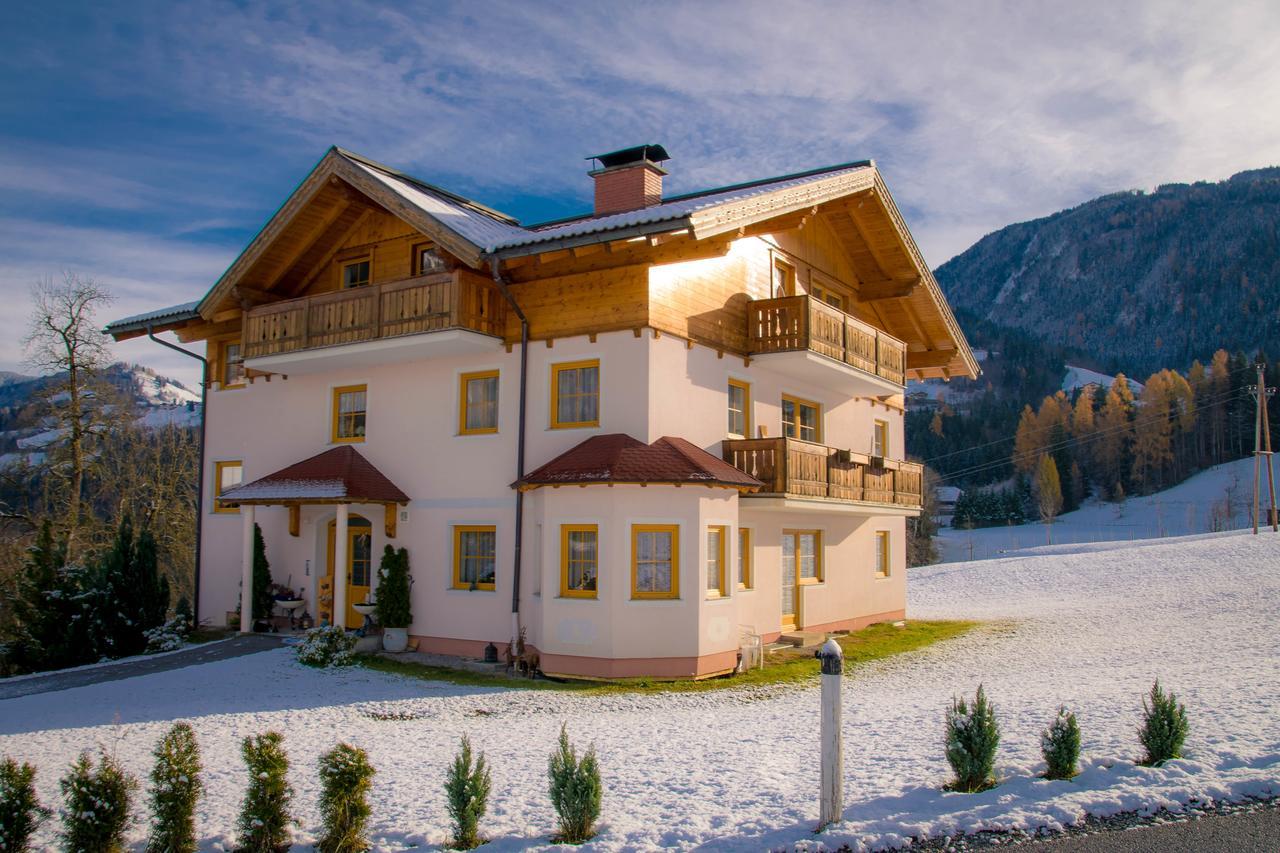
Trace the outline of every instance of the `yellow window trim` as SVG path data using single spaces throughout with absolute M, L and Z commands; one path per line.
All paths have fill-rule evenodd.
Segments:
M 754 585 L 752 553 L 752 532 L 750 528 L 739 528 L 738 545 L 739 559 L 744 569 L 745 581 L 737 581 L 737 589 L 753 589 Z
M 227 356 L 227 350 L 228 346 L 241 343 L 240 339 L 230 338 L 219 342 L 217 346 L 217 371 L 216 376 L 221 390 L 231 390 L 243 388 L 247 385 L 243 375 L 240 382 L 232 384 L 224 384 L 228 363 Z M 243 346 L 242 348 L 242 367 L 243 365 Z
M 560 595 L 567 598 L 597 599 L 599 586 L 599 538 L 598 525 L 590 524 L 562 524 L 561 529 L 561 572 Z M 596 557 L 596 590 L 575 590 L 569 588 L 569 537 L 571 533 L 585 533 L 583 532 L 595 533 L 597 546 Z
M 679 599 L 679 525 L 643 524 L 633 524 L 631 530 L 631 598 L 638 600 Z M 671 587 L 670 592 L 643 592 L 636 590 L 637 574 L 638 534 L 645 532 L 669 532 L 672 538 Z
M 876 576 L 880 578 L 886 578 L 890 576 L 890 568 L 891 564 L 890 553 L 890 544 L 891 540 L 889 531 L 877 531 L 876 534 L 879 553 L 879 564 L 876 568 Z
M 493 533 L 495 537 L 495 578 L 496 576 L 496 525 L 454 525 L 453 530 L 453 565 L 452 588 L 471 591 L 471 582 L 463 582 L 461 577 L 462 557 L 461 541 L 464 533 Z M 491 591 L 495 589 L 495 583 L 477 583 L 474 587 L 478 590 L 487 590 Z
M 218 498 L 221 491 L 222 473 L 225 468 L 236 467 L 241 468 L 243 476 L 243 464 L 241 460 L 215 461 L 214 491 L 213 512 L 221 514 L 239 514 L 239 506 L 233 507 L 227 507 L 222 505 Z
M 366 393 L 365 410 L 366 434 L 368 422 L 368 399 L 367 385 L 362 385 L 340 386 L 332 389 L 331 404 L 331 443 L 361 443 L 365 441 L 365 436 L 340 437 L 338 428 L 340 408 L 340 395 L 347 393 L 362 392 Z
M 715 558 L 717 575 L 716 582 L 716 588 L 712 589 L 708 586 L 705 597 L 713 599 L 724 597 L 729 594 L 726 571 L 726 559 L 728 527 L 724 525 L 707 525 L 707 533 L 718 532 L 719 538 L 718 554 L 708 556 L 709 565 L 711 557 Z M 708 565 L 708 570 L 712 571 L 712 567 Z
M 820 403 L 784 393 L 780 396 L 783 403 L 790 402 L 796 406 L 796 438 L 799 439 L 800 428 L 799 409 L 803 406 L 814 408 L 816 412 L 816 419 L 814 443 L 821 443 L 823 439 L 823 423 L 824 417 L 823 408 Z M 782 428 L 782 433 L 785 437 L 785 424 Z
M 743 392 L 743 411 L 744 431 L 740 436 L 744 438 L 751 438 L 753 429 L 752 418 L 751 384 L 747 381 L 730 378 L 728 381 L 729 386 L 740 388 Z M 728 433 L 731 435 L 738 435 L 734 433 Z
M 467 386 L 470 381 L 482 379 L 499 378 L 500 370 L 491 370 L 460 374 L 459 382 L 459 414 L 458 435 L 467 435 L 493 434 L 498 432 L 498 427 L 468 428 L 466 424 L 467 408 Z
M 600 399 L 602 388 L 599 358 L 551 365 L 550 412 L 551 429 L 585 428 L 600 426 L 599 416 L 601 408 Z M 562 371 L 586 368 L 595 367 L 597 371 L 597 392 L 596 419 L 591 421 L 573 422 L 562 422 L 558 419 L 559 375 Z
M 881 454 L 882 457 L 888 457 L 888 446 L 889 428 L 888 421 L 876 419 L 873 426 L 873 442 L 880 444 Z
M 821 530 L 809 529 L 784 529 L 782 532 L 784 536 L 795 536 L 795 544 L 796 577 L 798 585 L 806 585 L 819 584 L 825 582 L 825 571 L 823 557 L 823 536 Z M 815 576 L 811 578 L 803 578 L 800 574 L 800 535 L 811 534 L 814 538 L 814 566 Z

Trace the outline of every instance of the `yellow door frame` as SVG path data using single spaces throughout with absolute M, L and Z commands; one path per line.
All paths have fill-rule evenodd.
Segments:
M 366 600 L 372 585 L 356 586 L 351 583 L 354 572 L 355 546 L 356 537 L 367 534 L 370 538 L 369 555 L 369 578 L 371 582 L 373 569 L 372 528 L 371 522 L 362 516 L 351 514 L 348 521 L 348 531 L 347 564 L 345 575 L 347 586 L 347 612 L 344 627 L 357 629 L 363 625 L 364 618 L 354 610 L 353 605 Z M 332 613 L 334 585 L 334 556 L 336 540 L 336 519 L 329 521 L 327 528 L 326 573 L 321 582 L 329 587 L 329 609 L 332 624 L 338 624 L 337 616 Z

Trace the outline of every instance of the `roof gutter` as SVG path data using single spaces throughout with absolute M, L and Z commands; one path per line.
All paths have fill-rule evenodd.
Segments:
M 206 448 L 207 392 L 209 383 L 208 362 L 206 358 L 155 336 L 152 325 L 148 324 L 146 328 L 148 337 L 153 341 L 172 350 L 195 359 L 201 363 L 202 372 L 201 381 L 201 410 L 198 464 L 195 534 L 195 545 L 193 581 L 193 599 L 192 606 L 196 628 L 200 622 L 200 585 L 202 546 L 202 530 L 204 519 L 203 507 L 205 491 L 205 452 Z
M 491 254 L 489 260 L 493 281 L 519 319 L 521 331 L 517 449 L 517 482 L 524 479 L 527 431 L 526 418 L 527 403 L 529 326 L 527 318 L 512 294 L 509 285 L 502 277 L 500 271 L 500 258 Z M 512 603 L 512 643 L 519 641 L 521 629 L 519 616 L 522 566 L 524 491 L 518 489 L 516 493 Z

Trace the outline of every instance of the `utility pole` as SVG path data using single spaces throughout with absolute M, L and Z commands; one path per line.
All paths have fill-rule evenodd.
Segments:
M 1264 455 L 1266 460 L 1269 506 L 1268 520 L 1275 532 L 1280 532 L 1280 519 L 1277 514 L 1269 423 L 1266 400 L 1274 394 L 1275 390 L 1266 388 L 1264 366 L 1261 362 L 1256 365 L 1258 377 L 1257 385 L 1249 386 L 1249 391 L 1255 396 L 1256 404 L 1255 435 L 1255 464 L 1253 518 L 1253 533 L 1257 535 L 1259 528 L 1260 505 L 1261 465 Z

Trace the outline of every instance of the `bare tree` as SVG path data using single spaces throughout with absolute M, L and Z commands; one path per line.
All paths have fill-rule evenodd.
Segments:
M 100 416 L 110 410 L 106 399 L 109 392 L 101 375 L 109 363 L 110 353 L 106 336 L 101 332 L 96 316 L 97 310 L 113 301 L 110 292 L 93 280 L 67 271 L 60 282 L 47 278 L 32 286 L 33 309 L 28 332 L 23 341 L 28 364 L 51 378 L 44 394 L 53 428 L 58 434 L 56 445 L 50 445 L 45 474 L 64 485 L 66 527 L 69 550 L 74 549 L 74 539 L 82 520 L 82 500 L 91 440 L 102 433 Z

